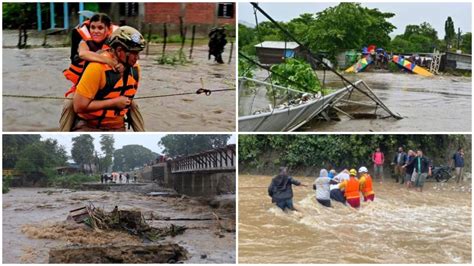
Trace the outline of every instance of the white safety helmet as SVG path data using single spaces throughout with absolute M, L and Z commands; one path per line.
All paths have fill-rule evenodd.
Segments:
M 361 173 L 367 173 L 368 171 L 368 169 L 364 166 L 363 166 L 359 168 L 358 172 Z

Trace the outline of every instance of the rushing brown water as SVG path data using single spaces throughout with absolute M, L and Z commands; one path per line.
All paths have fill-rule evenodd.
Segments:
M 145 217 L 150 217 L 191 218 L 197 219 L 210 218 L 206 220 L 178 221 L 148 220 L 151 226 L 158 227 L 168 226 L 172 223 L 178 225 L 184 225 L 189 228 L 181 235 L 174 237 L 168 237 L 164 240 L 177 243 L 187 249 L 190 255 L 186 263 L 235 263 L 235 233 L 222 232 L 222 237 L 216 235 L 217 225 L 213 219 L 213 212 L 217 212 L 220 217 L 227 217 L 220 210 L 212 209 L 208 206 L 190 198 L 175 198 L 153 197 L 127 192 L 83 191 L 75 191 L 54 189 L 14 188 L 8 193 L 3 195 L 3 248 L 2 253 L 3 263 L 47 263 L 50 248 L 63 247 L 68 244 L 93 245 L 111 244 L 116 245 L 139 244 L 144 241 L 136 237 L 120 231 L 103 231 L 97 232 L 65 221 L 69 211 L 83 206 L 89 202 L 108 211 L 112 210 L 116 206 L 125 210 L 140 210 Z M 231 217 L 235 218 L 235 213 Z
M 159 98 L 137 99 L 145 123 L 146 131 L 235 131 L 235 70 L 234 57 L 231 64 L 219 64 L 207 59 L 207 46 L 201 46 L 194 47 L 192 62 L 183 66 L 159 65 L 156 61 L 160 56 L 150 54 L 159 47 L 151 47 L 149 56 L 142 55 L 140 61 L 142 68 L 142 77 L 136 97 L 163 95 L 185 93 L 194 93 L 201 87 L 201 77 L 204 83 L 204 88 L 212 90 L 231 89 L 227 91 L 213 93 L 209 96 L 192 94 L 188 95 Z M 38 96 L 63 97 L 65 92 L 71 87 L 70 81 L 64 78 L 62 71 L 68 67 L 70 48 L 36 48 L 23 50 L 15 49 L 3 49 L 3 94 Z M 62 108 L 63 100 L 20 98 L 3 97 L 3 131 L 57 131 L 59 126 L 59 119 Z M 176 51 L 176 47 L 171 46 L 168 50 L 169 57 Z M 223 58 L 228 59 L 230 48 L 226 47 Z
M 471 184 L 455 185 L 452 181 L 444 184 L 427 182 L 423 193 L 408 191 L 400 185 L 389 181 L 383 184 L 374 184 L 376 196 L 374 202 L 361 204 L 361 208 L 356 210 L 333 201 L 333 208 L 326 208 L 316 202 L 314 193 L 310 187 L 294 187 L 294 203 L 299 212 L 285 213 L 271 203 L 271 199 L 267 195 L 267 189 L 272 177 L 262 176 L 239 175 L 239 263 L 471 263 L 472 258 L 471 249 L 472 245 L 471 234 Z M 297 177 L 297 179 L 308 185 L 312 184 L 313 178 Z
M 299 131 L 350 132 L 384 131 L 401 132 L 409 131 L 413 132 L 464 131 L 471 131 L 472 95 L 472 77 L 438 76 L 429 78 L 407 73 L 363 73 L 345 75 L 345 77 L 353 82 L 361 79 L 365 81 L 390 110 L 401 115 L 404 119 L 398 120 L 393 118 L 383 119 L 349 119 L 346 115 L 339 114 L 340 121 L 328 121 L 314 119 L 297 130 Z M 266 90 L 262 88 L 257 91 L 257 96 L 251 93 L 243 97 L 239 97 L 239 115 L 249 115 L 250 110 L 254 111 L 268 106 L 272 101 L 266 95 Z M 348 83 L 343 84 L 340 79 L 334 74 L 326 72 L 325 85 L 334 88 L 344 88 Z M 350 99 L 369 104 L 374 104 L 366 97 L 354 97 Z M 259 80 L 264 80 L 269 74 L 260 70 L 257 74 Z M 373 108 L 369 110 L 360 110 L 364 113 L 375 113 Z M 323 72 L 317 71 L 318 77 L 322 80 Z M 378 114 L 385 116 L 388 115 L 379 109 Z M 362 95 L 355 92 L 353 96 Z

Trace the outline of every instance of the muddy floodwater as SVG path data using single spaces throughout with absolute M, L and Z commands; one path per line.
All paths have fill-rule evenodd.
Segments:
M 151 226 L 158 227 L 168 226 L 172 223 L 176 225 L 184 225 L 189 228 L 182 234 L 174 237 L 168 237 L 164 240 L 177 243 L 186 249 L 189 255 L 185 263 L 235 263 L 235 233 L 229 232 L 221 232 L 217 234 L 218 227 L 213 219 L 213 211 L 222 218 L 235 219 L 235 208 L 233 214 L 221 209 L 214 209 L 195 199 L 188 198 L 160 197 L 154 197 L 128 192 L 82 191 L 74 191 L 58 189 L 14 188 L 8 193 L 3 195 L 3 263 L 47 263 L 50 249 L 72 244 L 79 245 L 97 245 L 110 244 L 119 246 L 123 245 L 140 244 L 141 240 L 124 232 L 103 230 L 99 232 L 77 228 L 72 225 L 64 224 L 69 211 L 83 206 L 89 202 L 110 212 L 116 206 L 124 210 L 140 210 Z M 167 217 L 182 220 L 178 221 L 166 221 L 153 219 L 149 217 Z
M 343 114 L 339 114 L 340 121 L 330 121 L 314 119 L 297 130 L 301 131 L 362 132 L 372 131 L 379 132 L 383 131 L 398 132 L 408 131 L 413 132 L 448 132 L 471 131 L 472 125 L 472 77 L 463 77 L 443 75 L 431 77 L 426 77 L 408 73 L 371 73 L 345 74 L 346 78 L 353 82 L 360 79 L 366 82 L 375 93 L 393 113 L 397 113 L 404 118 L 399 120 L 394 118 L 378 119 L 351 119 Z M 265 98 L 265 92 L 259 91 L 258 97 L 239 97 L 239 108 L 250 110 L 251 104 L 255 105 L 253 110 L 263 107 L 267 107 L 272 101 Z M 333 74 L 326 72 L 325 85 L 334 88 L 342 88 L 348 85 L 342 83 L 340 78 Z M 355 92 L 350 99 L 368 104 L 374 104 L 365 97 L 361 97 L 360 93 Z M 261 70 L 257 75 L 259 80 L 265 79 L 269 74 Z M 351 111 L 374 114 L 374 109 L 366 110 L 360 107 L 361 110 L 353 110 Z M 322 81 L 324 76 L 323 72 L 317 71 L 318 78 Z M 379 109 L 377 113 L 384 117 L 389 115 Z M 248 115 L 248 113 L 239 111 L 239 115 Z
M 300 212 L 285 213 L 271 203 L 271 199 L 267 195 L 267 189 L 272 177 L 264 176 L 239 175 L 239 263 L 471 263 L 472 258 L 471 219 L 471 185 L 467 182 L 463 184 L 426 182 L 424 193 L 408 190 L 400 185 L 389 181 L 382 184 L 374 184 L 375 202 L 367 203 L 362 202 L 360 210 L 356 210 L 333 201 L 333 208 L 327 208 L 317 203 L 311 187 L 297 187 L 293 189 L 295 196 L 294 200 L 295 206 Z M 314 178 L 302 177 L 295 177 L 305 184 L 311 185 Z
M 184 65 L 159 65 L 156 60 L 160 57 L 154 53 L 162 47 L 157 46 L 150 48 L 150 56 L 142 55 L 139 62 L 142 67 L 142 76 L 136 97 L 152 96 L 185 93 L 193 93 L 201 87 L 201 77 L 205 89 L 216 90 L 229 89 L 231 90 L 213 93 L 209 96 L 192 94 L 188 95 L 159 98 L 137 99 L 145 122 L 146 131 L 235 131 L 235 56 L 231 63 L 227 65 L 230 49 L 227 45 L 223 57 L 227 64 L 217 64 L 207 58 L 208 54 L 206 45 L 194 47 L 192 62 Z M 16 49 L 3 49 L 3 94 L 61 97 L 71 87 L 71 83 L 63 77 L 62 71 L 68 67 L 70 48 L 35 48 L 22 50 Z M 3 131 L 58 131 L 63 100 L 19 98 L 3 97 Z M 169 56 L 176 52 L 177 46 L 169 46 L 167 52 Z M 185 48 L 185 54 L 189 57 L 189 48 Z

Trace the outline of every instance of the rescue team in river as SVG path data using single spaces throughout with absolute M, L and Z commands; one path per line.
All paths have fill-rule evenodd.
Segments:
M 331 199 L 341 203 L 346 204 L 357 209 L 360 205 L 360 193 L 362 193 L 364 201 L 374 201 L 375 195 L 372 185 L 372 178 L 368 173 L 368 169 L 362 165 L 358 172 L 354 169 L 341 171 L 338 175 L 334 170 L 328 171 L 323 168 L 313 184 L 313 188 L 316 192 L 316 200 L 324 206 L 331 207 Z M 301 186 L 306 186 L 297 180 L 287 175 L 287 167 L 280 167 L 280 174 L 273 178 L 268 190 L 269 197 L 272 197 L 272 202 L 282 209 L 296 210 L 293 205 L 293 196 L 292 185 Z

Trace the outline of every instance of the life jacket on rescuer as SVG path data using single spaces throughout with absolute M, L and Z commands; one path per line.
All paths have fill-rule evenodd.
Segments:
M 368 196 L 374 194 L 372 182 L 372 178 L 369 174 L 365 174 L 362 178 L 366 179 L 364 180 L 366 181 L 362 184 L 361 185 L 361 192 L 362 192 L 364 196 Z
M 358 180 L 351 176 L 347 181 L 345 189 L 345 195 L 346 199 L 359 198 L 360 198 L 359 189 L 359 184 Z
M 109 46 L 105 44 L 105 40 L 101 43 L 97 43 L 93 41 L 89 29 L 90 24 L 90 20 L 86 20 L 83 24 L 73 29 L 72 33 L 71 56 L 70 55 L 71 63 L 68 69 L 63 71 L 64 76 L 73 83 L 73 86 L 66 92 L 65 97 L 66 97 L 71 93 L 75 92 L 75 86 L 78 82 L 83 72 L 87 62 L 79 57 L 78 52 L 79 43 L 83 41 L 86 43 L 90 51 L 95 52 L 101 50 L 105 50 L 109 49 Z M 115 25 L 111 25 L 110 29 L 106 36 L 108 36 L 115 30 L 119 27 Z
M 106 82 L 104 87 L 99 89 L 96 94 L 94 100 L 100 100 L 111 99 L 123 96 L 133 99 L 137 91 L 139 80 L 139 68 L 137 64 L 130 68 L 130 71 L 125 71 L 123 79 L 121 73 L 115 72 L 108 64 L 100 64 L 104 69 Z M 91 124 L 100 127 L 104 118 L 115 118 L 119 116 L 124 117 L 130 107 L 127 107 L 118 111 L 116 108 L 108 108 L 86 113 L 78 113 L 78 116 L 82 119 L 87 121 Z M 108 53 L 104 53 L 105 56 L 113 57 Z M 123 86 L 125 82 L 127 86 Z

